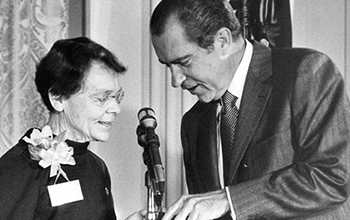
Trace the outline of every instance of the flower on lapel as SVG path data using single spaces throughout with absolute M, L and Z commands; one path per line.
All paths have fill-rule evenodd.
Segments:
M 50 171 L 50 177 L 56 176 L 56 182 L 60 174 L 68 180 L 67 176 L 61 167 L 61 164 L 75 165 L 75 161 L 73 157 L 73 148 L 67 145 L 66 141 L 66 131 L 63 132 L 55 137 L 53 136 L 51 128 L 47 125 L 41 131 L 37 129 L 33 129 L 30 138 L 24 136 L 23 140 L 28 143 L 28 147 L 30 154 L 31 159 L 39 161 L 39 165 L 43 167 L 44 169 L 51 166 Z

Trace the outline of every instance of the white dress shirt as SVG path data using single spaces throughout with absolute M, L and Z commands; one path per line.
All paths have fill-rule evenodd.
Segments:
M 245 82 L 253 51 L 253 47 L 251 43 L 247 40 L 245 40 L 246 46 L 243 57 L 235 73 L 228 89 L 229 92 L 237 97 L 236 105 L 239 110 L 242 97 Z M 220 128 L 221 118 L 221 114 L 220 114 L 222 106 L 219 104 L 217 111 L 217 137 L 218 142 L 217 144 L 218 158 L 218 162 L 220 181 L 222 188 L 225 188 L 229 200 L 230 206 L 232 219 L 235 220 L 236 218 L 228 188 L 224 186 L 223 169 L 223 165 L 222 148 Z

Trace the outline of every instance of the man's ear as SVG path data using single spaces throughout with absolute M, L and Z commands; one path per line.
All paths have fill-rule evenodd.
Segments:
M 58 112 L 62 112 L 64 108 L 63 99 L 63 98 L 52 94 L 51 92 L 48 93 L 50 102 L 54 109 Z
M 227 28 L 223 27 L 218 30 L 215 36 L 215 40 L 214 42 L 215 46 L 218 50 L 220 54 L 220 57 L 224 59 L 228 58 L 231 54 L 232 45 L 233 41 L 231 31 Z

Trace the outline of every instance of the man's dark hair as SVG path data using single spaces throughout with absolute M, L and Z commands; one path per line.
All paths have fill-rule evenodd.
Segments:
M 232 33 L 232 36 L 234 40 L 241 35 L 241 27 L 239 21 L 235 15 L 231 6 L 227 0 L 162 0 L 155 9 L 152 15 L 150 25 L 151 34 L 155 36 L 161 36 L 164 32 L 170 17 L 174 16 L 184 28 L 188 39 L 191 42 L 196 42 L 200 47 L 208 49 L 209 47 L 213 45 L 215 35 L 220 28 L 225 27 L 229 29 Z

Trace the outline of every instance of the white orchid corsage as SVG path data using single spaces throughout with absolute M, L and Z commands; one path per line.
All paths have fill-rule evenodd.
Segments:
M 30 154 L 31 159 L 39 161 L 39 165 L 43 167 L 44 169 L 51 166 L 50 171 L 50 178 L 57 175 L 55 183 L 61 174 L 68 182 L 69 180 L 65 172 L 61 169 L 61 164 L 75 165 L 75 161 L 73 157 L 73 148 L 67 145 L 66 141 L 66 130 L 54 138 L 50 127 L 47 124 L 41 131 L 37 129 L 33 129 L 30 138 L 24 136 L 23 140 L 28 143 L 28 147 Z

